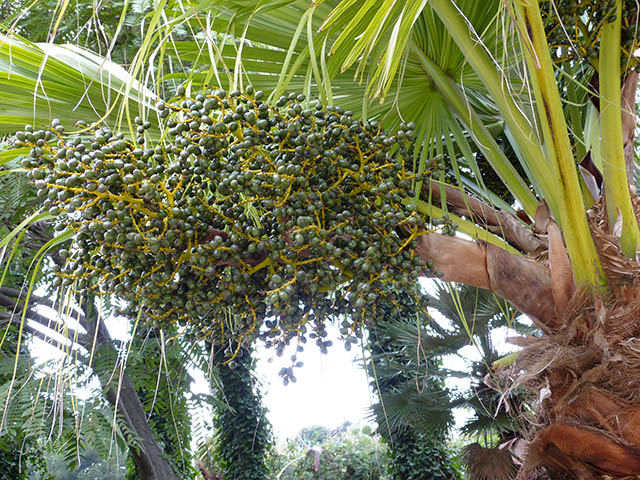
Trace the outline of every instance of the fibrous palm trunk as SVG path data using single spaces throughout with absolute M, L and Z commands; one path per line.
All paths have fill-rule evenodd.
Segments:
M 640 263 L 625 257 L 620 251 L 617 238 L 609 233 L 604 205 L 600 202 L 590 212 L 590 224 L 609 285 L 606 296 L 593 290 L 574 288 L 567 256 L 554 221 L 547 219 L 548 250 L 530 253 L 532 258 L 514 256 L 490 245 L 456 238 L 444 240 L 440 236 L 428 234 L 421 239 L 418 252 L 426 258 L 436 258 L 436 267 L 444 271 L 446 280 L 462 282 L 490 289 L 509 300 L 531 317 L 544 333 L 541 337 L 522 338 L 518 343 L 524 348 L 513 367 L 504 375 L 516 379 L 515 385 L 525 385 L 536 395 L 537 414 L 526 461 L 521 472 L 522 478 L 536 478 L 536 470 L 541 475 L 552 475 L 554 471 L 577 479 L 618 478 L 640 474 L 640 324 L 637 320 L 640 310 Z

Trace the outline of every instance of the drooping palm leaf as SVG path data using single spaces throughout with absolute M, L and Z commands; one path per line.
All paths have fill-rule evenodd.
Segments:
M 90 123 L 102 120 L 113 127 L 127 128 L 124 113 L 135 116 L 140 115 L 155 120 L 155 115 L 148 114 L 154 107 L 155 94 L 134 81 L 122 67 L 81 48 L 69 45 L 35 44 L 15 37 L 0 34 L 0 87 L 3 93 L 0 99 L 0 134 L 11 133 L 23 128 L 28 123 L 36 126 L 49 125 L 56 117 L 69 129 L 78 121 Z

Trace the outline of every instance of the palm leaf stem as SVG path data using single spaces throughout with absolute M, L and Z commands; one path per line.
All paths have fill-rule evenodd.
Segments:
M 513 214 L 504 210 L 498 210 L 474 196 L 468 195 L 463 190 L 449 185 L 445 185 L 446 201 L 449 211 L 461 216 L 469 217 L 473 221 L 485 226 L 488 230 L 499 229 L 501 235 L 511 244 L 515 245 L 523 252 L 528 254 L 546 248 L 546 242 L 540 239 Z M 431 187 L 427 193 L 435 200 L 439 199 L 442 192 L 440 188 Z
M 458 224 L 458 231 L 467 235 L 476 240 L 481 240 L 494 245 L 514 255 L 522 256 L 522 253 L 511 246 L 503 239 L 496 235 L 470 221 L 466 220 L 451 212 L 447 212 L 447 215 Z M 442 217 L 445 213 L 442 209 L 422 200 L 415 201 L 417 211 L 422 214 L 432 217 Z M 414 203 L 413 199 L 407 198 L 405 203 Z
M 604 181 L 608 219 L 611 230 L 621 220 L 620 244 L 623 251 L 628 257 L 633 258 L 640 246 L 640 232 L 632 205 L 625 163 L 623 135 L 622 131 L 620 65 L 621 14 L 622 4 L 621 0 L 617 0 L 615 14 L 617 18 L 603 27 L 599 60 L 600 72 L 599 80 L 600 86 L 600 105 L 601 139 Z
M 513 3 L 524 46 L 524 52 L 530 75 L 531 85 L 537 108 L 546 148 L 548 161 L 553 173 L 556 194 L 560 212 L 556 218 L 560 220 L 576 283 L 584 285 L 604 286 L 606 282 L 589 228 L 566 122 L 559 92 L 557 87 L 553 64 L 538 3 L 517 0 Z

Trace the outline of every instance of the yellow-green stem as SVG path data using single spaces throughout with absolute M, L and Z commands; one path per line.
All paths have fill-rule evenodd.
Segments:
M 622 0 L 616 0 L 616 7 L 615 11 L 616 19 L 603 27 L 600 48 L 599 70 L 600 100 L 601 141 L 604 182 L 608 217 L 610 228 L 613 232 L 615 224 L 621 222 L 620 243 L 623 252 L 629 257 L 633 259 L 640 245 L 640 232 L 631 201 L 631 194 L 629 189 L 624 154 L 621 108 L 621 81 L 620 60 Z
M 516 13 L 532 87 L 551 171 L 559 198 L 559 214 L 565 241 L 577 284 L 602 286 L 606 283 L 587 220 L 574 157 L 554 72 L 554 68 L 537 0 L 514 0 L 513 5 Z

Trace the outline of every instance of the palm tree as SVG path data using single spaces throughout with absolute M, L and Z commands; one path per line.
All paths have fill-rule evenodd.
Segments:
M 373 407 L 382 433 L 400 426 L 409 426 L 412 431 L 423 433 L 439 431 L 443 441 L 453 409 L 462 407 L 471 411 L 472 415 L 462 427 L 461 431 L 472 443 L 465 446 L 463 458 L 471 478 L 514 479 L 516 468 L 509 452 L 498 447 L 521 436 L 522 418 L 527 413 L 522 397 L 514 393 L 505 396 L 493 382 L 497 381 L 494 364 L 501 359 L 491 335 L 496 329 L 509 327 L 518 333 L 531 333 L 531 328 L 522 324 L 515 310 L 490 292 L 465 285 L 447 285 L 437 282 L 434 294 L 425 293 L 423 303 L 442 317 L 430 316 L 409 299 L 409 311 L 394 316 L 388 311 L 377 320 L 375 329 L 371 327 L 369 337 L 377 384 L 382 394 L 381 402 Z M 460 349 L 471 345 L 479 356 L 478 360 L 470 363 L 467 369 L 452 369 L 448 364 L 453 356 L 461 355 Z M 441 384 L 444 378 L 471 379 L 470 387 L 455 393 L 443 390 Z M 400 443 L 400 450 L 407 447 Z
M 368 346 L 371 357 L 367 366 L 368 373 L 373 379 L 370 384 L 380 400 L 372 406 L 372 416 L 378 425 L 378 432 L 390 448 L 390 470 L 395 480 L 415 480 L 425 478 L 455 478 L 451 453 L 447 450 L 446 441 L 453 419 L 450 406 L 451 400 L 449 391 L 445 389 L 443 379 L 435 374 L 440 364 L 439 357 L 428 349 L 423 349 L 422 341 L 428 342 L 427 324 L 429 318 L 407 293 L 399 295 L 398 308 L 392 304 L 386 305 L 375 323 L 368 328 Z M 419 331 L 417 337 L 412 334 Z
M 636 1 L 552 2 L 443 0 L 379 2 L 325 1 L 308 8 L 307 2 L 272 0 L 249 5 L 244 2 L 210 2 L 186 11 L 167 4 L 165 24 L 154 14 L 144 43 L 131 71 L 137 78 L 153 52 L 190 62 L 190 69 L 169 74 L 159 85 L 170 93 L 174 79 L 183 78 L 194 90 L 207 83 L 266 86 L 274 101 L 284 91 L 298 87 L 325 103 L 338 103 L 366 118 L 377 118 L 389 129 L 409 121 L 417 141 L 413 153 L 416 172 L 428 173 L 427 182 L 416 181 L 414 207 L 434 228 L 418 238 L 414 251 L 446 279 L 487 289 L 512 303 L 545 333 L 540 339 L 523 339 L 525 348 L 516 361 L 517 382 L 538 393 L 538 415 L 526 467 L 565 471 L 588 479 L 601 473 L 618 478 L 640 472 L 639 439 L 635 431 L 638 383 L 633 314 L 637 305 L 636 255 L 640 237 L 635 211 L 634 112 L 636 83 Z M 515 200 L 510 204 L 490 189 L 477 159 L 480 153 Z M 154 41 L 178 25 L 199 26 L 202 33 L 185 42 Z M 456 229 L 468 237 L 445 235 Z M 375 105 L 371 96 L 385 101 Z
M 588 477 L 600 472 L 619 477 L 640 472 L 640 460 L 635 452 L 635 367 L 628 363 L 635 331 L 628 313 L 634 309 L 639 230 L 635 210 L 633 119 L 637 78 L 635 57 L 637 4 L 618 1 L 590 5 L 567 2 L 555 9 L 555 2 L 474 2 L 439 0 L 428 2 L 340 2 L 307 45 L 308 70 L 317 81 L 319 94 L 346 70 L 367 83 L 367 94 L 386 100 L 383 122 L 391 128 L 401 120 L 414 121 L 418 145 L 413 154 L 418 172 L 437 162 L 444 162 L 451 175 L 433 174 L 428 184 L 416 185 L 417 208 L 427 216 L 439 216 L 443 210 L 472 240 L 449 238 L 436 231 L 422 236 L 416 251 L 445 274 L 443 278 L 492 290 L 531 317 L 545 335 L 538 340 L 529 339 L 516 364 L 516 371 L 526 372 L 516 381 L 544 394 L 538 405 L 538 429 L 530 447 L 526 468 L 541 466 Z M 509 206 L 487 189 L 473 152 L 480 151 L 517 202 Z M 496 142 L 491 127 L 503 130 L 525 174 L 520 173 Z M 326 45 L 332 57 L 313 58 Z M 305 73 L 302 48 L 297 73 Z M 327 69 L 318 69 L 319 61 L 327 61 Z M 283 69 L 293 76 L 296 66 Z M 622 422 L 613 428 L 613 417 Z

